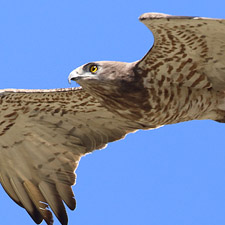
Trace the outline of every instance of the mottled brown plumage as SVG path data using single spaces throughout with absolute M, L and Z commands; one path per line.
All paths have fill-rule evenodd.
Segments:
M 108 143 L 122 138 L 128 133 L 133 132 L 138 129 L 152 129 L 163 125 L 198 119 L 209 119 L 225 122 L 225 98 L 224 94 L 225 80 L 225 20 L 193 17 L 179 17 L 153 13 L 148 13 L 141 16 L 140 20 L 153 32 L 155 39 L 154 45 L 143 59 L 133 63 L 113 62 L 99 62 L 89 63 L 74 70 L 69 76 L 69 80 L 76 80 L 83 88 L 60 89 L 50 90 L 0 90 L 0 181 L 4 189 L 15 202 L 25 209 L 36 223 L 40 223 L 44 219 L 48 225 L 53 224 L 52 211 L 63 225 L 67 224 L 68 219 L 63 202 L 71 209 L 75 209 L 76 204 L 71 187 L 75 182 L 75 171 L 82 156 L 96 149 L 101 149 Z

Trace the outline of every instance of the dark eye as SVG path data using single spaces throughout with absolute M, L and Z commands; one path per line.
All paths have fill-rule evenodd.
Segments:
M 89 69 L 89 73 L 90 72 L 93 74 L 97 72 L 98 68 L 96 65 L 91 65 Z

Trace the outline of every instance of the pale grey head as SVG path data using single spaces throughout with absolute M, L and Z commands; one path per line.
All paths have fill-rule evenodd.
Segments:
M 99 61 L 97 62 L 93 62 L 85 64 L 77 68 L 71 72 L 68 78 L 70 84 L 71 80 L 75 81 L 84 87 L 84 88 L 90 85 L 92 85 L 97 84 L 95 85 L 101 84 L 108 85 L 106 84 L 113 85 L 120 85 L 124 80 L 129 81 L 133 80 L 135 76 L 134 71 L 135 65 L 136 63 L 117 62 L 115 61 Z

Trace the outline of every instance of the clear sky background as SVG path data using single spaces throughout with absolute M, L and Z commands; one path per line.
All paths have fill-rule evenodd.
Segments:
M 221 124 L 211 121 L 193 121 L 174 125 L 169 125 L 159 129 L 150 131 L 141 131 L 129 135 L 123 140 L 109 144 L 107 148 L 82 158 L 77 173 L 77 184 L 73 189 L 76 195 L 77 207 L 75 211 L 68 211 L 69 217 L 69 225 L 138 225 L 142 224 L 155 225 L 225 225 L 225 124 Z M 211 1 L 199 0 L 159 0 L 155 1 L 145 0 L 115 0 L 111 1 L 101 0 L 68 0 L 64 1 L 54 0 L 27 0 L 13 1 L 0 0 L 0 88 L 57 88 L 70 87 L 67 81 L 68 74 L 75 68 L 89 61 L 106 60 L 111 60 L 132 62 L 142 58 L 153 43 L 152 35 L 144 25 L 138 21 L 138 17 L 144 12 L 162 12 L 175 15 L 200 16 L 220 18 L 225 18 L 225 4 L 223 0 L 215 0 Z M 0 187 L 0 224 L 27 225 L 34 224 L 27 213 L 13 202 Z M 77 86 L 73 81 L 72 86 Z M 59 225 L 55 218 L 55 224 Z

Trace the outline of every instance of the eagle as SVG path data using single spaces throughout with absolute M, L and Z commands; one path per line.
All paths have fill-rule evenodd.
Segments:
M 107 61 L 91 62 L 79 67 L 71 72 L 68 78 L 69 82 L 76 81 L 82 87 L 45 90 L 6 89 L 0 90 L 0 183 L 9 196 L 31 216 L 35 223 L 40 224 L 43 220 L 49 225 L 53 225 L 53 212 L 62 225 L 66 225 L 68 221 L 65 205 L 72 210 L 77 206 L 72 189 L 76 179 L 75 171 L 81 157 L 95 150 L 104 148 L 108 143 L 124 138 L 127 134 L 140 129 L 152 129 L 167 125 L 192 120 L 209 119 L 225 123 L 225 20 L 199 17 L 175 16 L 157 13 L 145 13 L 139 18 L 152 32 L 154 36 L 154 44 L 147 54 L 140 60 L 132 63 Z

